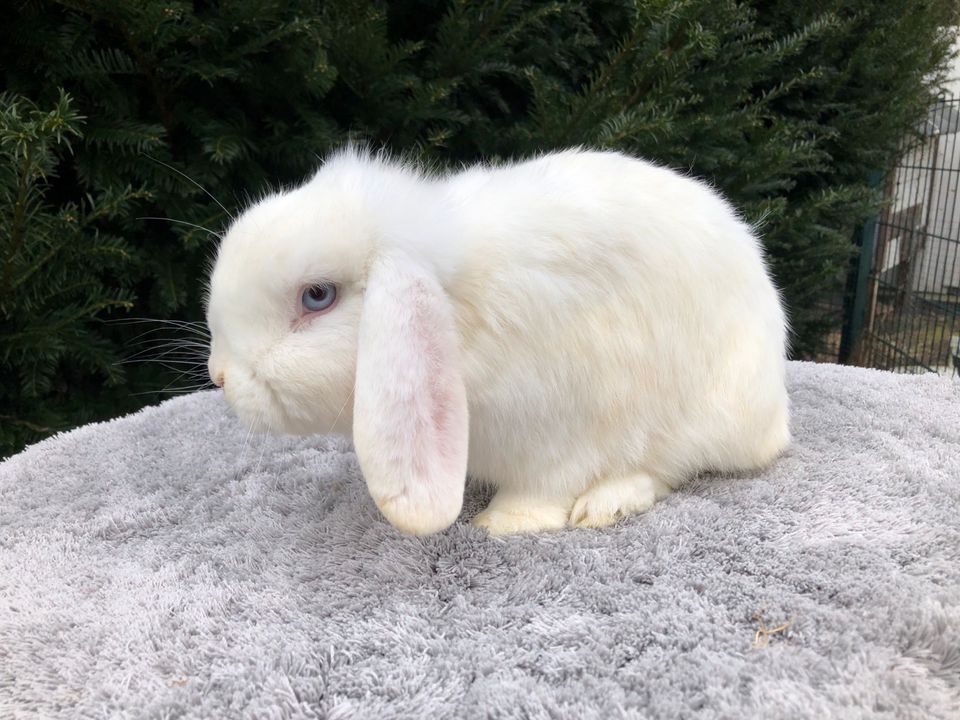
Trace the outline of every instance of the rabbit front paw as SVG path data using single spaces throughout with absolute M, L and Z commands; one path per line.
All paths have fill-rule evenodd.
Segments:
M 496 494 L 487 508 L 472 519 L 472 524 L 477 527 L 484 528 L 493 536 L 521 533 L 531 533 L 562 528 L 566 526 L 569 515 L 569 503 L 538 497 L 506 494 L 502 491 Z
M 627 516 L 649 510 L 657 501 L 671 492 L 670 486 L 645 473 L 635 475 L 601 480 L 593 485 L 577 499 L 569 516 L 569 525 L 584 528 L 596 528 L 608 526 Z

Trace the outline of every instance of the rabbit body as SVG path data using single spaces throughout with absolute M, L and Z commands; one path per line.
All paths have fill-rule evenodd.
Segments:
M 785 372 L 786 318 L 755 235 L 721 196 L 704 184 L 662 167 L 616 153 L 571 150 L 499 167 L 479 166 L 437 178 L 350 151 L 333 159 L 304 187 L 251 209 L 226 236 L 211 282 L 210 322 L 215 344 L 234 347 L 211 355 L 211 373 L 240 364 L 240 355 L 261 358 L 257 369 L 235 371 L 240 378 L 263 378 L 285 409 L 273 429 L 319 432 L 339 405 L 338 421 L 352 429 L 362 468 L 379 507 L 395 526 L 421 534 L 449 526 L 461 508 L 463 473 L 497 487 L 495 498 L 473 522 L 496 534 L 557 528 L 567 525 L 602 526 L 649 506 L 700 471 L 734 472 L 760 468 L 773 461 L 789 442 Z M 291 331 L 297 347 L 285 353 L 251 340 L 250 351 L 239 352 L 240 323 L 230 328 L 230 306 L 241 302 L 230 267 L 249 273 L 249 253 L 231 258 L 231 234 L 249 237 L 254 220 L 259 233 L 297 235 L 326 234 L 324 274 L 341 284 L 342 307 Z M 336 337 L 336 368 L 318 371 L 326 380 L 298 379 L 294 354 L 306 358 L 309 333 Z M 252 416 L 256 389 L 234 389 L 231 401 L 242 415 Z M 309 200 L 314 218 L 287 225 L 282 204 L 302 206 Z M 299 276 L 293 271 L 279 284 L 293 288 Z M 345 388 L 352 380 L 357 392 L 352 408 Z M 277 238 L 272 253 L 291 263 Z M 302 391 L 282 389 L 298 381 Z
M 629 512 L 646 509 L 656 499 L 701 470 L 743 471 L 768 465 L 788 444 L 788 401 L 784 382 L 786 322 L 778 295 L 767 273 L 758 241 L 725 200 L 703 184 L 661 167 L 613 153 L 567 152 L 504 168 L 468 170 L 450 179 L 445 190 L 460 219 L 464 254 L 447 290 L 455 308 L 470 415 L 469 472 L 501 488 L 490 509 L 478 522 L 520 530 L 566 524 L 604 525 Z

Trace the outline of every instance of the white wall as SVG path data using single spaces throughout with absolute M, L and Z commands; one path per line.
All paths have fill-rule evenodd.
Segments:
M 903 189 L 925 193 L 923 219 L 926 232 L 939 237 L 929 237 L 918 260 L 911 283 L 914 290 L 927 293 L 942 293 L 953 287 L 960 287 L 960 211 L 958 193 L 960 189 L 960 133 L 940 135 L 934 146 L 928 148 L 921 157 L 905 158 L 904 165 L 930 165 L 935 158 L 936 172 L 899 169 L 898 182 L 902 175 Z M 952 108 L 960 113 L 960 56 L 953 60 L 944 88 L 946 97 L 959 101 Z M 912 204 L 915 193 L 907 192 L 906 197 L 897 199 L 898 209 Z M 960 51 L 960 41 L 954 45 L 954 50 Z M 932 182 L 932 195 L 928 193 Z

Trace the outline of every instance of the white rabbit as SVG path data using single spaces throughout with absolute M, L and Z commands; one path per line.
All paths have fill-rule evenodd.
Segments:
M 725 200 L 703 183 L 619 153 L 570 150 L 500 167 L 478 166 L 440 177 L 350 148 L 333 156 L 303 186 L 268 196 L 245 211 L 224 235 L 210 280 L 208 322 L 212 337 L 209 371 L 239 416 L 254 427 L 275 432 L 351 434 L 369 492 L 387 519 L 401 530 L 424 535 L 444 529 L 459 517 L 466 475 L 497 487 L 493 501 L 472 521 L 495 534 L 611 524 L 626 514 L 644 511 L 686 479 L 702 471 L 744 471 L 771 463 L 789 442 L 785 364 L 786 320 L 755 235 Z

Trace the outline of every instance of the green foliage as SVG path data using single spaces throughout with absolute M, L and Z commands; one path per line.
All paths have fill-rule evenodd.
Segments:
M 207 188 L 231 212 L 272 184 L 296 182 L 331 148 L 351 136 L 442 164 L 520 156 L 573 144 L 622 149 L 706 178 L 729 195 L 748 219 L 760 223 L 773 269 L 791 310 L 795 356 L 809 356 L 832 321 L 821 309 L 824 298 L 840 292 L 851 255 L 853 227 L 878 203 L 867 174 L 890 166 L 902 138 L 922 116 L 937 87 L 953 35 L 953 0 L 604 0 L 600 2 L 421 0 L 235 0 L 226 4 L 119 0 L 34 0 L 16 5 L 0 32 L 0 65 L 9 94 L 3 96 L 2 257 L 24 288 L 2 288 L 0 454 L 53 428 L 130 409 L 172 380 L 153 365 L 115 366 L 118 356 L 134 351 L 139 328 L 90 322 L 133 302 L 135 316 L 200 320 L 205 262 L 227 213 L 197 186 Z
M 46 196 L 63 158 L 71 156 L 71 141 L 82 141 L 81 118 L 72 108 L 70 97 L 62 91 L 52 110 L 43 110 L 21 97 L 0 93 L 0 234 L 5 240 L 0 258 L 0 422 L 0 447 L 14 446 L 39 433 L 49 432 L 72 422 L 61 409 L 67 406 L 82 418 L 82 383 L 74 383 L 78 375 L 94 374 L 111 383 L 119 379 L 109 341 L 93 330 L 93 317 L 114 307 L 132 308 L 132 293 L 115 285 L 132 259 L 128 243 L 109 230 L 109 222 L 125 215 L 132 201 L 147 194 L 127 187 L 105 188 L 96 195 L 50 205 Z

